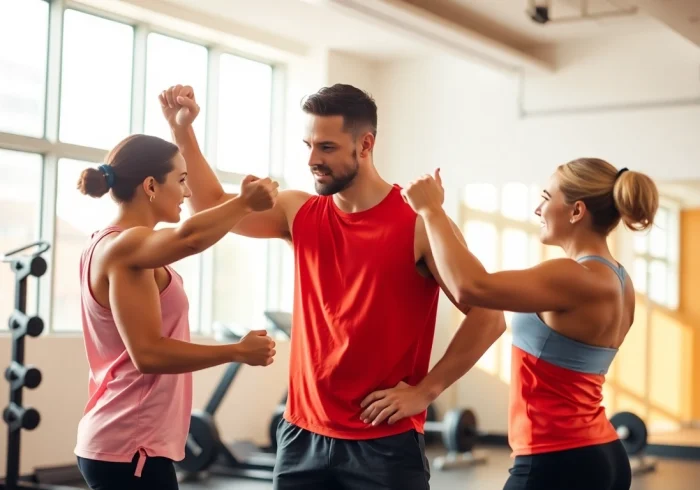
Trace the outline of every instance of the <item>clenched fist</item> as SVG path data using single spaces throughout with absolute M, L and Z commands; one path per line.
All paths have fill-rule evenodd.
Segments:
M 255 330 L 250 332 L 245 336 L 241 340 L 238 344 L 240 350 L 241 362 L 253 366 L 267 366 L 272 364 L 274 357 L 276 353 L 275 349 L 275 343 L 265 330 Z
M 260 179 L 249 174 L 242 182 L 240 196 L 244 201 L 247 207 L 253 211 L 263 211 L 272 208 L 277 198 L 279 183 L 268 178 Z
M 444 201 L 444 188 L 443 190 L 439 169 L 436 169 L 434 176 L 426 175 L 415 181 L 413 181 L 405 188 L 401 192 L 404 199 L 413 209 L 416 213 L 420 214 L 441 209 Z
M 200 108 L 196 102 L 193 88 L 190 86 L 177 85 L 164 90 L 159 96 L 162 111 L 165 118 L 172 129 L 185 128 L 191 125 L 200 112 Z

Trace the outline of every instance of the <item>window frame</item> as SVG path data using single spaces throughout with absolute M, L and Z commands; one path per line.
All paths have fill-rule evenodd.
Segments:
M 0 148 L 41 155 L 43 161 L 39 229 L 39 239 L 50 241 L 52 247 L 44 256 L 48 264 L 48 273 L 39 279 L 37 294 L 38 314 L 48 323 L 43 335 L 69 336 L 83 334 L 80 330 L 54 330 L 50 320 L 53 312 L 53 288 L 58 284 L 54 276 L 58 163 L 62 158 L 92 162 L 102 162 L 109 149 L 84 146 L 62 142 L 59 138 L 64 12 L 69 9 L 132 26 L 134 30 L 133 57 L 130 110 L 130 133 L 139 133 L 144 131 L 148 38 L 151 32 L 204 46 L 208 51 L 205 123 L 205 141 L 199 141 L 203 152 L 222 184 L 240 185 L 246 175 L 218 170 L 215 162 L 218 132 L 218 121 L 219 59 L 222 54 L 228 54 L 268 64 L 272 67 L 271 111 L 269 174 L 280 182 L 280 188 L 286 188 L 284 177 L 284 108 L 285 66 L 279 62 L 244 52 L 234 46 L 220 44 L 213 40 L 190 35 L 171 29 L 164 23 L 148 22 L 92 6 L 66 0 L 50 0 L 49 7 L 46 83 L 43 136 L 39 138 L 0 131 Z M 198 256 L 199 268 L 199 296 L 196 301 L 200 306 L 196 325 L 190 325 L 193 337 L 210 333 L 213 310 L 213 252 L 211 248 Z M 274 277 L 272 265 L 281 263 L 281 252 L 278 247 L 270 246 L 267 258 L 268 268 L 265 305 L 272 309 L 279 307 L 281 271 Z M 8 330 L 0 330 L 0 335 L 9 335 Z
M 665 256 L 661 257 L 651 254 L 651 230 L 644 232 L 634 232 L 643 234 L 646 244 L 646 252 L 639 252 L 633 246 L 633 265 L 638 258 L 646 261 L 646 286 L 644 292 L 639 292 L 649 304 L 656 305 L 671 311 L 677 311 L 680 305 L 680 249 L 681 245 L 680 226 L 682 207 L 680 203 L 665 196 L 659 196 L 659 208 L 665 210 L 668 214 L 668 229 L 666 233 L 672 233 L 671 237 L 666 235 L 666 247 Z M 670 278 L 675 278 L 675 298 L 670 298 L 667 290 L 666 301 L 660 302 L 653 298 L 650 293 L 651 281 L 651 261 L 662 262 L 666 267 L 666 273 L 667 289 L 670 285 Z

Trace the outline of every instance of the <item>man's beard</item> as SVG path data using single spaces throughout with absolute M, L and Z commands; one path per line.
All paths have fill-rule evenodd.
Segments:
M 359 161 L 358 163 L 356 152 L 353 152 L 352 159 L 353 164 L 350 170 L 343 175 L 337 176 L 331 173 L 329 168 L 325 166 L 315 166 L 312 170 L 327 172 L 331 180 L 327 183 L 322 183 L 315 180 L 315 189 L 318 194 L 324 196 L 329 196 L 347 189 L 356 177 L 359 171 Z

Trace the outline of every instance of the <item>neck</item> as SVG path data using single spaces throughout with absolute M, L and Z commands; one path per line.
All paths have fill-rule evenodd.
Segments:
M 349 187 L 342 191 L 333 195 L 334 202 L 342 211 L 350 213 L 363 211 L 371 208 L 377 205 L 388 195 L 393 186 L 381 178 L 373 164 L 370 162 L 365 167 L 360 170 L 352 183 Z
M 609 259 L 613 258 L 608 246 L 606 238 L 598 234 L 591 232 L 586 232 L 573 235 L 568 241 L 561 245 L 562 248 L 568 257 L 575 260 L 581 257 L 591 255 L 601 256 Z
M 137 202 L 131 203 L 120 204 L 118 214 L 111 224 L 118 227 L 126 229 L 139 226 L 147 227 L 153 229 L 158 222 L 151 210 L 148 206 L 144 206 L 143 203 Z

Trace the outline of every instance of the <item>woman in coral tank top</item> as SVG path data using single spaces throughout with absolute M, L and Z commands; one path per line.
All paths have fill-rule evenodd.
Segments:
M 423 216 L 438 270 L 450 292 L 462 303 L 515 312 L 512 321 L 513 338 L 509 422 L 509 440 L 515 459 L 505 490 L 629 490 L 631 483 L 629 459 L 602 405 L 602 389 L 606 374 L 634 320 L 635 298 L 634 287 L 624 268 L 615 259 L 607 246 L 607 237 L 621 221 L 632 230 L 643 230 L 652 226 L 658 206 L 658 191 L 653 181 L 642 173 L 615 168 L 603 159 L 581 158 L 559 166 L 542 192 L 542 202 L 535 211 L 541 222 L 541 242 L 563 248 L 568 258 L 549 260 L 531 269 L 488 273 L 454 233 L 442 208 L 443 192 L 438 171 L 434 177 L 426 176 L 406 188 L 404 195 L 413 208 Z
M 109 154 L 106 164 L 82 171 L 77 188 L 84 194 L 99 198 L 109 191 L 120 207 L 115 221 L 91 236 L 80 261 L 82 325 L 89 368 L 89 399 L 79 425 L 75 452 L 80 470 L 93 490 L 154 489 L 172 490 L 178 488 L 173 462 L 183 458 L 192 405 L 191 372 L 230 362 L 267 366 L 275 356 L 274 343 L 264 330 L 251 332 L 236 345 L 199 345 L 191 343 L 188 321 L 188 302 L 181 278 L 170 265 L 183 258 L 203 251 L 217 242 L 244 216 L 273 207 L 278 183 L 249 176 L 243 181 L 240 195 L 215 208 L 196 214 L 174 227 L 154 230 L 158 222 L 179 223 L 182 201 L 191 194 L 186 183 L 186 165 L 176 146 L 159 138 L 143 135 L 132 135 L 124 140 Z

